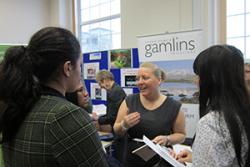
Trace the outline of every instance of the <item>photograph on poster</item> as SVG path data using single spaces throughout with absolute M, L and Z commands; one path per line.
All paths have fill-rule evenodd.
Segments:
M 128 87 L 132 87 L 136 86 L 136 76 L 134 75 L 126 75 L 125 78 L 125 86 Z
M 121 86 L 124 87 L 136 87 L 136 76 L 138 69 L 139 68 L 131 68 L 127 69 L 121 69 Z
M 95 63 L 85 63 L 84 66 L 84 79 L 95 79 L 96 75 L 99 70 L 99 63 L 97 62 Z
M 197 104 L 198 102 L 198 91 L 197 86 L 194 82 L 194 79 L 195 75 L 193 72 L 193 60 L 179 60 L 175 61 L 157 61 L 153 63 L 155 64 L 166 72 L 167 76 L 167 80 L 165 83 L 161 83 L 161 92 L 166 95 L 172 97 L 177 100 L 179 100 L 184 103 L 190 103 Z
M 132 63 L 131 62 L 131 49 L 119 49 L 115 50 L 111 50 L 110 53 L 110 68 L 130 68 Z
M 107 100 L 107 93 L 105 89 L 101 89 L 101 88 L 98 83 L 90 83 L 90 98 L 94 100 L 105 100 L 103 101 Z
M 101 100 L 102 99 L 102 95 L 101 88 L 95 88 L 95 99 L 97 100 Z

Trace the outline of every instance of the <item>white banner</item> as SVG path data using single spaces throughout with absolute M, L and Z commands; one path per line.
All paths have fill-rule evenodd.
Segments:
M 193 138 L 196 131 L 196 127 L 200 117 L 199 112 L 199 105 L 197 104 L 184 104 L 183 102 L 181 109 L 181 111 L 183 111 L 185 116 L 185 120 L 186 136 L 188 138 Z
M 165 61 L 178 60 L 188 60 L 193 59 L 204 49 L 203 36 L 203 32 L 200 30 L 194 30 L 192 31 L 179 32 L 173 33 L 159 34 L 155 35 L 145 36 L 138 37 L 139 60 L 139 62 Z

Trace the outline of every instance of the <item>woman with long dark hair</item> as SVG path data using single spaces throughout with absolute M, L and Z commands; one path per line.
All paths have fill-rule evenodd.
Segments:
M 0 66 L 0 101 L 3 101 L 6 106 L 3 114 L 0 120 L 1 130 L 3 136 L 2 140 L 3 158 L 6 167 L 11 166 L 25 167 L 30 166 L 43 167 L 72 166 L 108 166 L 106 161 L 104 152 L 96 130 L 87 113 L 80 108 L 65 99 L 65 93 L 75 91 L 81 80 L 80 66 L 81 66 L 80 46 L 74 35 L 69 31 L 65 29 L 53 27 L 48 27 L 42 29 L 33 35 L 28 46 L 18 46 L 8 49 Z
M 195 60 L 193 67 L 195 73 L 198 77 L 198 83 L 200 91 L 199 99 L 200 105 L 200 114 L 201 118 L 197 126 L 196 137 L 193 144 L 193 148 L 192 160 L 191 158 L 191 153 L 185 151 L 177 156 L 180 162 L 193 160 L 192 161 L 194 167 L 210 167 L 214 166 L 218 167 L 222 166 L 233 167 L 250 167 L 250 161 L 249 146 L 250 138 L 250 109 L 249 96 L 245 85 L 244 76 L 244 67 L 243 54 L 235 47 L 227 45 L 215 45 L 205 50 L 199 54 Z

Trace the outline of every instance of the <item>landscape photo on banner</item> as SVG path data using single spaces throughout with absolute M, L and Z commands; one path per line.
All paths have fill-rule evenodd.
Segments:
M 199 119 L 199 109 L 198 105 L 199 101 L 199 94 L 197 86 L 194 82 L 195 75 L 193 71 L 193 60 L 177 60 L 175 61 L 162 61 L 152 62 L 155 64 L 160 68 L 166 72 L 167 77 L 167 81 L 161 83 L 160 88 L 161 93 L 173 99 L 181 101 L 182 104 L 181 111 L 183 111 L 185 115 L 186 129 L 187 138 L 193 138 L 194 135 L 196 130 L 196 125 Z

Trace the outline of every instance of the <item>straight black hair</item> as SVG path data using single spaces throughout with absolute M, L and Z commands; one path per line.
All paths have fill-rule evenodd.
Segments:
M 228 45 L 215 45 L 205 50 L 198 55 L 194 62 L 193 67 L 194 72 L 200 77 L 199 85 L 200 89 L 199 101 L 200 103 L 200 113 L 201 117 L 208 113 L 210 111 L 218 112 L 220 116 L 224 117 L 229 130 L 238 162 L 241 167 L 243 165 L 243 161 L 241 157 L 241 151 L 242 145 L 241 136 L 242 136 L 241 132 L 245 131 L 247 136 L 248 144 L 247 161 L 246 159 L 245 167 L 250 166 L 250 156 L 249 152 L 250 144 L 249 145 L 250 137 L 250 107 L 249 96 L 245 85 L 244 76 L 244 64 L 243 55 L 240 50 L 232 46 Z
M 1 116 L 0 123 L 0 131 L 2 132 L 3 136 L 2 142 L 11 140 L 16 133 L 18 128 L 33 105 L 39 100 L 41 92 L 40 86 L 45 83 L 52 80 L 56 80 L 60 73 L 60 69 L 66 61 L 71 61 L 72 64 L 75 65 L 80 55 L 80 46 L 75 36 L 69 31 L 65 29 L 56 27 L 48 27 L 40 30 L 32 36 L 27 47 L 23 46 L 18 46 L 12 47 L 7 50 L 3 60 L 0 65 L 0 100 L 4 102 L 7 107 Z

